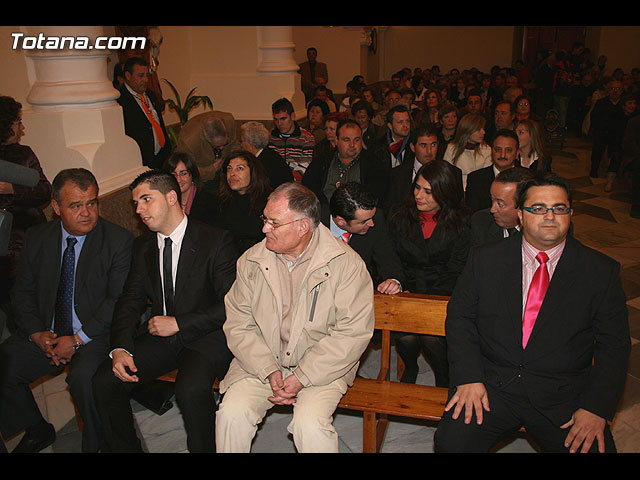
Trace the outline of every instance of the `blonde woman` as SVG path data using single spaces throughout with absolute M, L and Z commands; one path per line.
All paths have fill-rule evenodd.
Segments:
M 465 115 L 459 120 L 454 138 L 448 145 L 444 155 L 445 160 L 461 169 L 464 189 L 466 189 L 466 183 L 467 175 L 471 172 L 491 165 L 491 147 L 484 141 L 485 131 L 484 129 L 486 121 L 484 117 L 478 114 L 472 114 L 470 113 Z
M 520 166 L 536 171 L 545 172 L 551 171 L 551 157 L 545 149 L 545 141 L 542 128 L 539 122 L 529 119 L 524 119 L 517 122 L 515 130 L 519 140 Z

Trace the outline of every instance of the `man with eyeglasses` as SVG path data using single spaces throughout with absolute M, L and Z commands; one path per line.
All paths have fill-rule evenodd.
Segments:
M 234 356 L 227 374 L 219 385 L 224 396 L 216 416 L 216 443 L 218 452 L 248 453 L 259 424 L 273 405 L 294 405 L 293 418 L 288 427 L 298 452 L 338 452 L 338 436 L 333 424 L 333 414 L 340 400 L 354 380 L 361 356 L 368 344 L 374 329 L 373 284 L 364 262 L 356 252 L 332 235 L 331 231 L 320 222 L 320 203 L 311 190 L 298 183 L 290 182 L 280 186 L 270 195 L 263 214 L 265 239 L 245 252 L 238 261 L 236 281 L 225 298 L 227 320 L 224 329 L 229 347 Z
M 608 421 L 612 420 L 624 388 L 630 345 L 627 311 L 618 262 L 583 245 L 569 234 L 572 211 L 570 191 L 565 180 L 548 172 L 525 181 L 518 188 L 518 207 L 522 233 L 504 240 L 478 246 L 472 250 L 465 270 L 459 278 L 449 304 L 446 324 L 451 384 L 447 406 L 435 436 L 436 452 L 487 452 L 506 435 L 523 427 L 543 452 L 616 452 Z

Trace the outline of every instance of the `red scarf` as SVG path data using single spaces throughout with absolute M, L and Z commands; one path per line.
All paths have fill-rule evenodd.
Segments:
M 423 236 L 426 239 L 430 238 L 437 224 L 437 220 L 434 219 L 434 217 L 439 211 L 434 212 L 419 212 L 419 217 L 421 225 Z

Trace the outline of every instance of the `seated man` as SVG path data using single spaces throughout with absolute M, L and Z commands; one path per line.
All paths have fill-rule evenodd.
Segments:
M 283 158 L 290 168 L 296 181 L 301 181 L 305 171 L 312 159 L 315 140 L 312 134 L 305 129 L 301 128 L 297 122 L 293 105 L 287 98 L 281 98 L 272 103 L 272 111 L 274 127 L 271 132 L 269 144 L 269 148 L 273 149 Z
M 373 333 L 374 321 L 372 281 L 363 261 L 351 248 L 335 239 L 324 225 L 320 224 L 320 205 L 313 192 L 296 182 L 280 185 L 271 195 L 264 210 L 264 231 L 267 239 L 243 253 L 238 262 L 237 280 L 225 298 L 227 318 L 224 328 L 234 358 L 219 388 L 224 395 L 216 417 L 216 442 L 218 452 L 249 452 L 257 427 L 269 409 L 275 405 L 294 405 L 293 418 L 288 427 L 298 452 L 338 452 L 338 437 L 331 419 L 340 400 L 354 380 L 360 359 Z
M 112 452 L 142 452 L 141 444 L 136 434 L 130 403 L 131 391 L 138 385 L 143 385 L 172 370 L 179 368 L 175 387 L 176 399 L 184 419 L 187 436 L 187 446 L 190 452 L 214 452 L 214 418 L 215 404 L 211 389 L 215 379 L 224 376 L 231 358 L 222 327 L 225 320 L 224 297 L 235 278 L 236 251 L 230 233 L 189 219 L 182 210 L 179 185 L 173 175 L 152 170 L 139 175 L 130 186 L 136 211 L 150 231 L 134 240 L 132 265 L 121 295 L 115 307 L 111 335 L 111 354 L 98 369 L 93 380 L 97 408 L 105 430 L 106 450 Z M 140 319 L 147 306 L 148 298 L 151 302 L 151 316 L 140 330 Z
M 516 196 L 518 185 L 525 180 L 531 178 L 534 174 L 530 169 L 516 166 L 498 174 L 490 187 L 491 207 L 477 211 L 471 217 L 471 245 L 476 245 L 502 239 L 517 234 L 521 227 L 516 204 L 518 200 Z
M 467 182 L 465 194 L 465 203 L 471 213 L 490 207 L 491 203 L 490 188 L 495 177 L 501 172 L 514 167 L 517 161 L 519 154 L 519 138 L 513 130 L 504 129 L 498 131 L 491 147 L 491 155 L 492 165 L 470 172 L 467 177 Z
M 379 293 L 396 294 L 402 291 L 403 268 L 389 237 L 383 212 L 377 208 L 377 200 L 370 188 L 357 182 L 349 182 L 340 186 L 331 197 L 329 208 L 323 208 L 322 215 L 322 223 L 329 228 L 332 234 L 350 245 L 361 257 L 365 262 Z
M 54 427 L 45 421 L 28 384 L 69 364 L 70 368 L 66 380 L 83 422 L 82 451 L 97 452 L 102 448 L 102 430 L 94 402 L 91 380 L 94 373 L 109 352 L 109 332 L 115 303 L 122 290 L 130 264 L 133 237 L 129 232 L 101 218 L 98 212 L 98 184 L 92 173 L 83 168 L 61 170 L 54 180 L 52 207 L 59 218 L 28 229 L 12 298 L 18 331 L 0 346 L 0 428 L 3 437 L 7 438 L 26 428 L 26 433 L 14 452 L 35 453 L 53 443 L 56 437 Z
M 487 452 L 507 434 L 523 427 L 544 452 L 615 452 L 615 445 L 607 422 L 612 420 L 624 388 L 631 345 L 626 302 L 618 262 L 578 242 L 569 232 L 572 212 L 570 190 L 565 180 L 552 173 L 539 175 L 522 183 L 518 190 L 518 210 L 523 232 L 503 241 L 484 244 L 473 249 L 448 305 L 446 328 L 451 380 L 449 398 L 435 436 L 436 452 Z
M 292 171 L 284 160 L 275 150 L 268 147 L 269 141 L 269 131 L 262 123 L 255 121 L 250 121 L 242 124 L 240 128 L 240 147 L 250 152 L 260 160 L 269 178 L 272 190 L 283 183 L 294 181 Z
M 363 150 L 361 126 L 354 120 L 348 119 L 338 122 L 336 130 L 336 147 L 335 151 L 315 157 L 307 169 L 302 180 L 302 184 L 312 190 L 323 205 L 329 203 L 329 199 L 339 185 L 352 181 L 362 183 L 372 189 L 378 198 L 382 198 L 386 196 L 388 181 L 388 172 L 384 165 L 368 150 Z

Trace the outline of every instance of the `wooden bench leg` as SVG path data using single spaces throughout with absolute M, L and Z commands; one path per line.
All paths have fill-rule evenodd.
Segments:
M 376 412 L 363 412 L 363 453 L 376 453 Z

